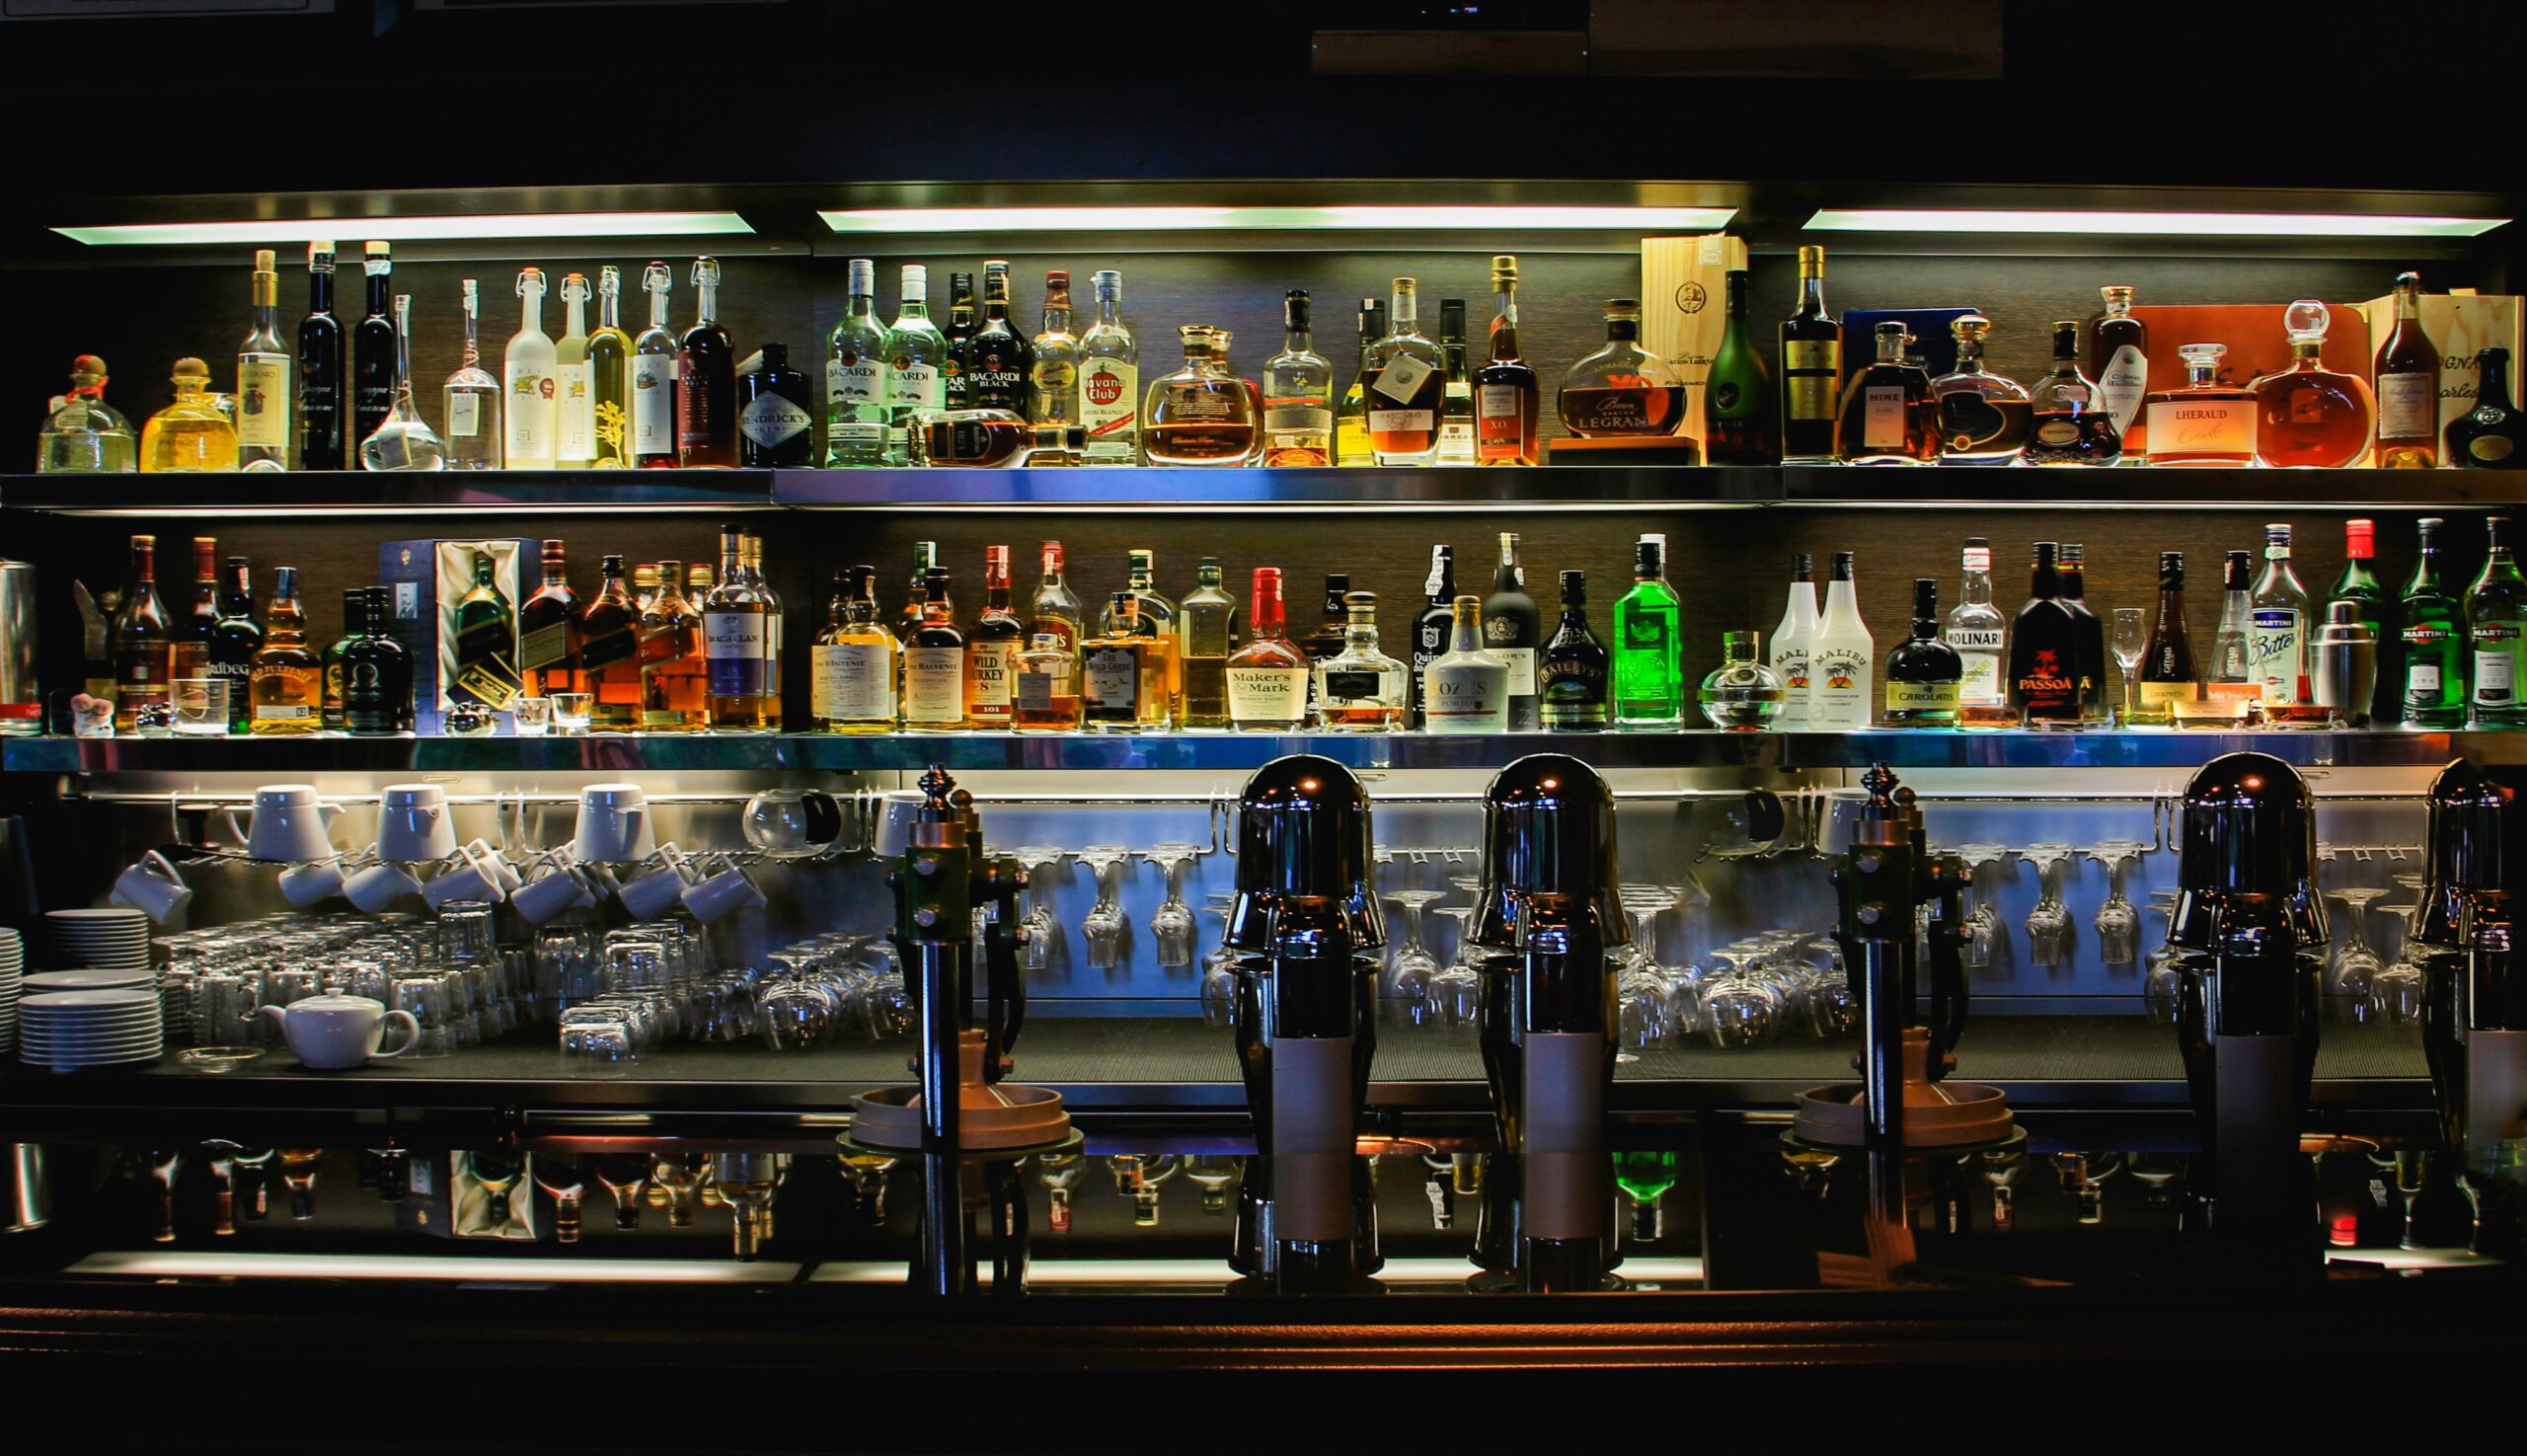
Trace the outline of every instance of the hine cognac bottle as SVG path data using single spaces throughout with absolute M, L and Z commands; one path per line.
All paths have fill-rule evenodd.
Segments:
M 1938 460 L 1941 447 L 1929 378 L 1925 370 L 1904 361 L 1907 334 L 1903 323 L 1889 321 L 1876 326 L 1875 359 L 1854 375 L 1843 396 L 1836 431 L 1836 456 L 1847 464 L 1924 464 Z

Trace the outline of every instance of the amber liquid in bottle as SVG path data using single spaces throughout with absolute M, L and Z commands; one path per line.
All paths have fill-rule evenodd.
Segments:
M 2373 373 L 2376 408 L 2376 464 L 2383 468 L 2435 468 L 2439 461 L 2441 432 L 2439 422 L 2440 373 L 2438 350 L 2423 329 L 2418 317 L 2420 282 L 2418 274 L 2407 271 L 2396 279 L 2396 322 L 2389 338 L 2374 359 Z

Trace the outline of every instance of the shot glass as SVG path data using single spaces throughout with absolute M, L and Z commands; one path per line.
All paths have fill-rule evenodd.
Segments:
M 510 707 L 514 734 L 518 736 L 544 736 L 551 731 L 555 719 L 555 697 L 520 697 L 512 700 Z M 583 697 L 587 695 L 559 695 L 565 697 Z M 581 722 L 583 727 L 586 718 L 582 715 Z
M 588 730 L 592 710 L 592 695 L 587 693 L 561 693 L 552 695 L 549 700 L 552 727 L 565 734 L 580 734 Z
M 186 735 L 226 735 L 230 729 L 230 680 L 226 678 L 187 678 L 175 680 L 171 686 L 175 732 Z

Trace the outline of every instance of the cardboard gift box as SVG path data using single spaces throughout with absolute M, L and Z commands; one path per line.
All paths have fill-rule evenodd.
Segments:
M 2424 294 L 2420 297 L 2418 321 L 2440 357 L 2439 431 L 2444 444 L 2446 425 L 2474 409 L 2480 385 L 2478 355 L 2486 346 L 2508 349 L 2514 370 L 2527 344 L 2521 328 L 2527 325 L 2527 299 L 2512 295 L 2482 295 L 2466 289 L 2446 294 Z M 2393 332 L 2396 318 L 2393 294 L 2361 305 L 2367 320 L 2369 360 L 2373 362 Z M 2439 464 L 2445 468 L 2457 464 L 2443 454 Z
M 1707 436 L 1702 411 L 1710 367 L 1725 330 L 1725 272 L 1748 268 L 1744 240 L 1723 233 L 1695 237 L 1644 238 L 1642 248 L 1643 309 L 1642 347 L 1667 363 L 1687 392 L 1681 434 L 1698 442 Z
M 2283 327 L 2287 304 L 2137 305 L 2130 311 L 2147 329 L 2147 391 L 2182 389 L 2188 377 L 2179 348 L 2191 344 L 2219 344 L 2226 346 L 2217 382 L 2245 387 L 2262 375 L 2289 366 L 2293 347 Z M 2326 368 L 2369 382 L 2372 356 L 2363 313 L 2357 304 L 2329 303 L 2330 321 L 2320 357 Z
M 390 592 L 390 621 L 386 628 L 412 654 L 416 664 L 434 663 L 435 671 L 416 670 L 417 729 L 425 735 L 443 730 L 445 711 L 456 701 L 492 701 L 501 707 L 518 689 L 513 668 L 503 694 L 495 683 L 477 683 L 491 692 L 480 692 L 459 682 L 454 616 L 457 604 L 473 586 L 477 556 L 489 555 L 495 562 L 495 583 L 512 608 L 512 633 L 503 660 L 513 665 L 519 649 L 513 635 L 515 610 L 523 603 L 522 576 L 526 561 L 540 561 L 540 542 L 514 539 L 389 541 L 380 547 L 380 578 Z

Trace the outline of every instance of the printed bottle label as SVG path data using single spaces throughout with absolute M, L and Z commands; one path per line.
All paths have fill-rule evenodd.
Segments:
M 1435 371 L 1431 364 L 1407 354 L 1399 354 L 1385 362 L 1371 391 L 1399 404 L 1411 401 L 1419 388 Z
M 1137 365 L 1122 360 L 1102 357 L 1089 360 L 1080 374 L 1080 421 L 1086 428 L 1092 453 L 1101 439 L 1111 445 L 1128 443 L 1133 433 L 1139 397 Z
M 864 722 L 892 721 L 895 713 L 892 651 L 883 644 L 819 645 L 811 649 L 811 711 L 816 719 L 828 722 Z
M 1890 713 L 1945 713 L 1953 715 L 1960 701 L 1961 683 L 1957 681 L 1921 682 L 1889 680 L 1885 685 L 1885 708 Z
M 512 467 L 523 462 L 549 462 L 554 458 L 556 379 L 538 365 L 514 363 L 505 366 L 507 437 L 504 451 Z
M 2479 707 L 2511 707 L 2516 702 L 2516 654 L 2514 649 L 2498 648 L 2489 651 L 2479 648 L 2474 653 L 2474 676 L 2473 701 Z
M 1021 669 L 1017 679 L 1016 705 L 1020 712 L 1045 714 L 1054 712 L 1054 702 L 1061 679 L 1056 673 L 1048 671 L 1032 671 Z
M 963 721 L 963 649 L 959 647 L 907 648 L 903 653 L 904 697 L 904 722 L 911 724 L 952 724 Z
M 585 461 L 595 459 L 595 423 L 592 367 L 585 363 L 560 365 L 558 371 L 560 441 L 556 456 L 565 461 Z
M 291 361 L 286 355 L 275 353 L 240 354 L 236 430 L 238 445 L 250 448 L 286 449 L 288 441 Z
M 758 696 L 767 692 L 768 663 L 765 613 L 708 612 L 703 617 L 705 653 L 710 694 L 724 697 Z
M 1906 389 L 1898 386 L 1869 386 L 1864 391 L 1864 447 L 1871 450 L 1902 451 L 1905 447 Z
M 2195 684 L 2189 681 L 2165 682 L 2157 681 L 2142 681 L 2137 686 L 2138 701 L 2145 707 L 2171 707 L 2176 704 L 2192 701 L 2196 695 Z
M 1082 675 L 1084 705 L 1089 709 L 1106 711 L 1110 717 L 1114 714 L 1130 715 L 1137 711 L 1138 661 L 1136 654 L 1126 649 L 1102 649 L 1086 652 Z
M 1484 651 L 1502 661 L 1508 668 L 1506 692 L 1513 698 L 1537 696 L 1536 670 L 1537 652 L 1533 648 L 1507 648 L 1487 645 Z
M 2148 453 L 2152 460 L 2192 455 L 2252 455 L 2255 441 L 2255 406 L 2252 400 L 2176 400 L 2152 401 L 2146 408 Z
M 1306 668 L 1295 665 L 1277 666 L 1230 666 L 1226 672 L 1227 698 L 1231 720 L 1238 726 L 1259 725 L 1284 726 L 1297 723 L 1304 713 Z
M 1373 434 L 1398 433 L 1427 433 L 1435 428 L 1436 413 L 1429 410 L 1407 410 L 1381 409 L 1368 411 L 1368 427 Z
M 632 374 L 633 455 L 640 456 L 672 455 L 675 449 L 675 402 L 678 360 L 671 354 L 646 354 L 635 357 Z
M 2147 388 L 2148 359 L 2136 345 L 2126 344 L 2118 346 L 2106 362 L 2098 380 L 2101 406 L 2110 415 L 2118 431 L 2128 432 L 2141 415 Z
M 446 399 L 446 420 L 450 438 L 473 438 L 481 432 L 481 396 L 478 392 L 450 393 Z
M 1863 728 L 1868 724 L 1870 663 L 1865 653 L 1840 645 L 1817 650 L 1811 658 L 1810 675 L 1812 685 L 1809 712 L 1811 726 L 1820 729 L 1839 729 Z
M 566 659 L 569 654 L 569 623 L 557 622 L 520 636 L 518 660 L 522 671 L 532 671 Z
M 966 649 L 967 704 L 971 716 L 1007 719 L 1015 700 L 1019 645 L 1013 641 L 972 643 Z
M 2284 705 L 2305 701 L 2298 695 L 2303 674 L 2300 648 L 2300 616 L 2294 608 L 2254 608 L 2249 643 L 2252 674 L 2260 682 L 2263 702 Z
M 2006 693 L 2003 686 L 2001 657 L 1997 651 L 1970 651 L 1959 650 L 1963 672 L 1958 687 L 1958 702 L 1981 706 L 2000 706 L 2006 704 Z
M 883 360 L 849 351 L 835 355 L 827 361 L 826 378 L 829 405 L 836 407 L 879 405 L 884 403 L 886 370 Z
M 767 391 L 750 402 L 741 413 L 739 427 L 746 437 L 762 448 L 769 449 L 780 445 L 807 428 L 811 420 L 806 411 L 785 397 Z
M 2377 435 L 2381 440 L 2419 438 L 2436 442 L 2438 436 L 2437 420 L 2438 398 L 2433 374 L 2420 373 L 2385 374 L 2376 380 Z
M 897 360 L 885 372 L 885 399 L 890 406 L 901 409 L 939 409 L 943 401 L 943 385 L 939 369 L 934 363 L 916 361 L 907 356 Z

